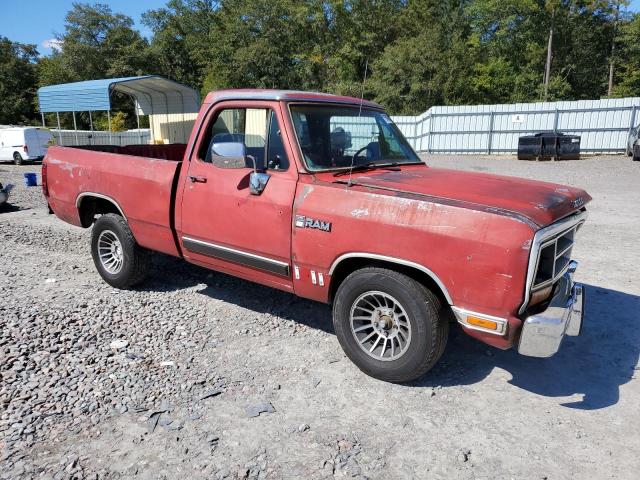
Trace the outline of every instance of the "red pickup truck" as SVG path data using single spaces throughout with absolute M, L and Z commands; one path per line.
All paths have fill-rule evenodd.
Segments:
M 570 257 L 575 235 L 586 219 L 585 204 L 592 198 L 582 190 L 555 184 L 492 175 L 431 168 L 421 161 L 380 105 L 353 98 L 315 93 L 262 90 L 228 90 L 208 94 L 187 144 L 80 147 L 50 147 L 43 164 L 43 190 L 52 211 L 64 221 L 87 228 L 93 225 L 91 251 L 97 270 L 106 282 L 117 288 L 130 288 L 145 279 L 152 250 L 183 258 L 192 263 L 333 305 L 333 324 L 339 342 L 350 359 L 367 374 L 386 381 L 403 382 L 417 378 L 433 367 L 445 349 L 450 319 L 455 318 L 467 334 L 503 350 L 514 346 L 524 355 L 546 357 L 556 353 L 564 335 L 579 335 L 582 323 L 583 289 L 571 279 L 577 265 Z

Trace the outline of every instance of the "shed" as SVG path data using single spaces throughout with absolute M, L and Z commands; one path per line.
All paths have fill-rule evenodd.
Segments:
M 140 115 L 149 115 L 152 142 L 157 143 L 186 143 L 199 109 L 200 99 L 196 90 L 163 77 L 155 75 L 93 80 L 41 87 L 38 91 L 39 107 L 44 119 L 44 113 L 73 112 L 75 121 L 75 112 L 86 111 L 111 111 L 111 92 L 117 91 L 132 97 L 138 120 Z

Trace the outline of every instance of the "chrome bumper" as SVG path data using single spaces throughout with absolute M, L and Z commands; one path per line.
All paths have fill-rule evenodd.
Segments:
M 582 285 L 573 283 L 573 275 L 577 267 L 577 262 L 572 261 L 567 271 L 560 279 L 547 309 L 540 313 L 527 317 L 523 322 L 518 348 L 518 352 L 524 355 L 543 358 L 551 356 L 557 352 L 564 335 L 577 336 L 581 333 L 584 305 L 584 290 Z

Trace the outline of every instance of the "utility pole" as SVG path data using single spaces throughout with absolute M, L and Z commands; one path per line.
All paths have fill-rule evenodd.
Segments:
M 547 102 L 548 94 L 548 88 L 550 80 L 550 75 L 552 56 L 552 46 L 554 30 L 555 6 L 552 11 L 551 24 L 549 32 L 547 54 L 545 70 L 544 81 L 544 95 L 543 100 Z
M 609 69 L 608 92 L 607 94 L 610 98 L 612 95 L 613 85 L 614 65 L 615 43 L 620 11 L 620 1 L 616 1 L 616 10 L 612 36 L 611 45 L 609 64 Z

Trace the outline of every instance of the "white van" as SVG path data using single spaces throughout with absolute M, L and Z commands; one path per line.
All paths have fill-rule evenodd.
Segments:
M 43 158 L 52 139 L 52 135 L 48 129 L 37 127 L 0 127 L 0 161 L 13 161 L 16 165 L 20 165 L 25 161 L 39 160 Z

